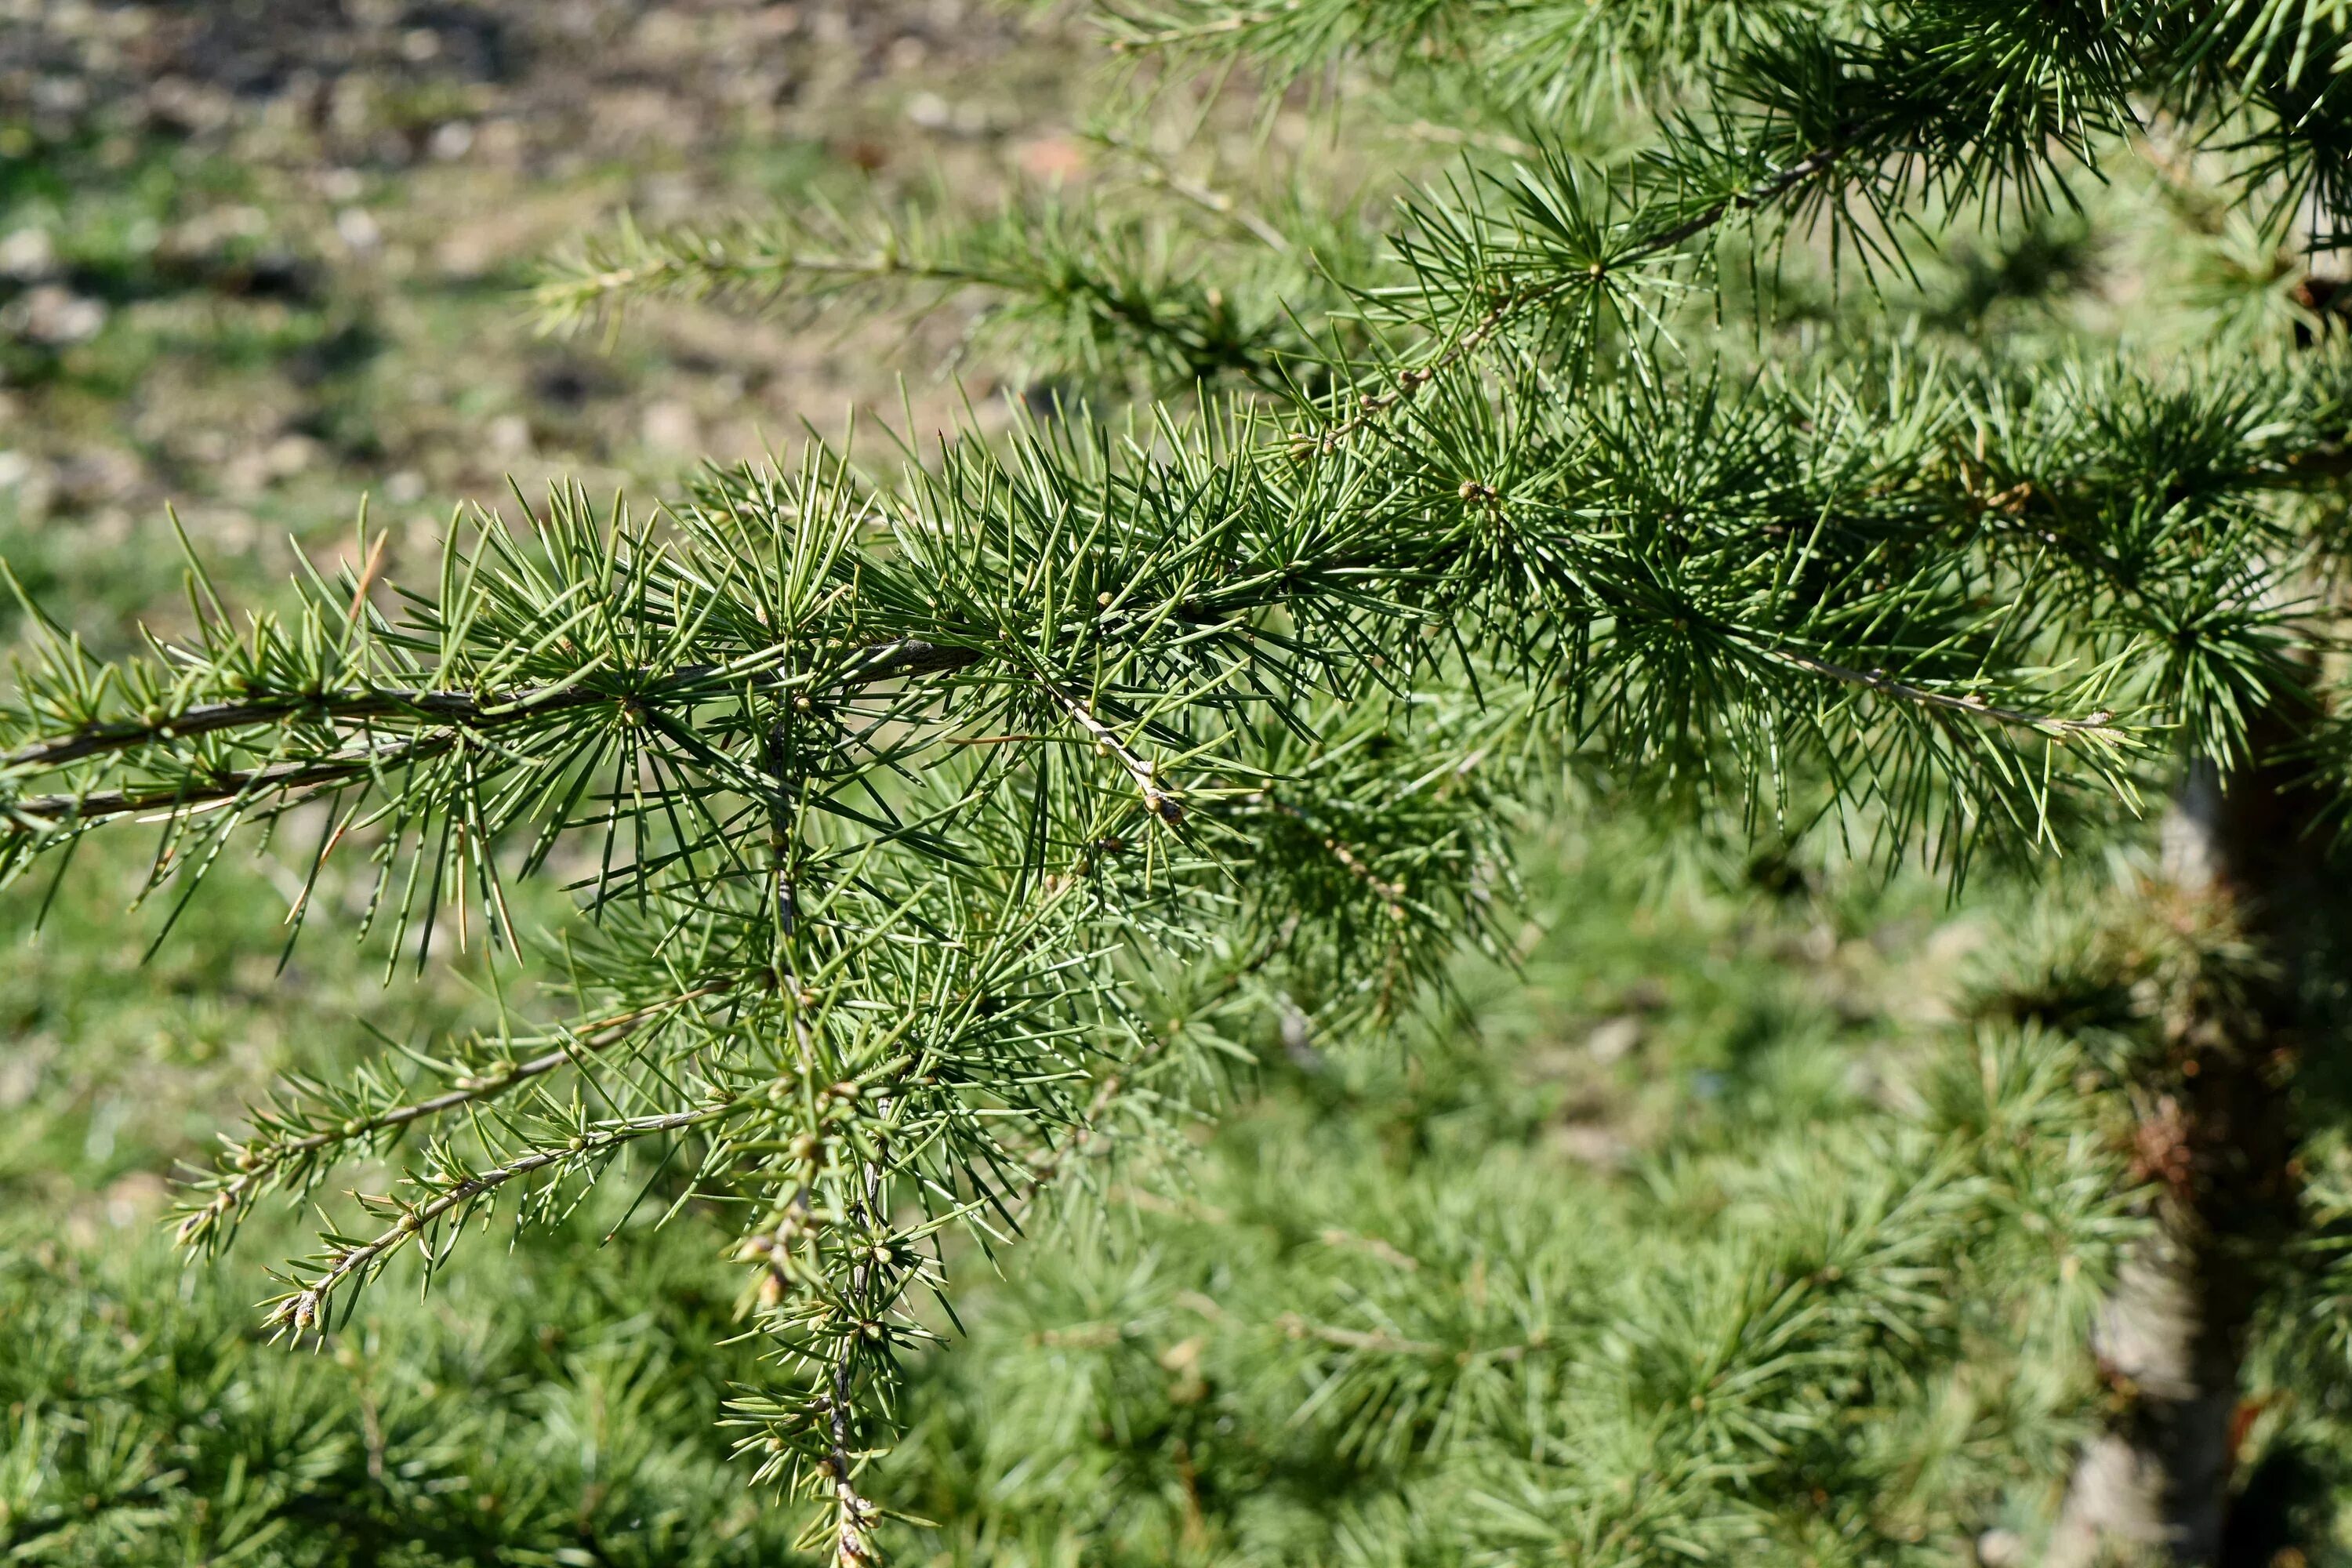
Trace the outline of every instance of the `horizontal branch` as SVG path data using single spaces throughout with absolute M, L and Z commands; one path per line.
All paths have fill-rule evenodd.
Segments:
M 0 802 L 0 819 L 48 826 L 94 822 L 154 811 L 182 816 L 236 802 L 345 785 L 388 766 L 396 768 L 441 755 L 457 746 L 459 731 L 434 732 L 400 745 L 214 775 L 204 785 L 51 795 Z
M 0 756 L 0 773 L 55 768 L 94 756 L 232 730 L 307 717 L 332 724 L 410 716 L 470 729 L 488 729 L 571 709 L 626 700 L 640 693 L 601 686 L 562 683 L 485 695 L 456 689 L 363 688 L 343 692 L 304 693 L 200 705 L 176 712 L 85 728 Z M 862 685 L 918 674 L 951 672 L 982 658 L 978 649 L 902 637 L 853 650 L 844 666 L 844 685 Z M 723 678 L 726 667 L 693 664 L 667 673 L 660 679 L 688 685 Z
M 1327 451 L 1417 394 L 1421 387 L 1477 349 L 1519 312 L 1595 279 L 1607 270 L 1596 261 L 1591 273 L 1553 277 L 1505 293 L 1471 327 L 1418 364 L 1397 373 L 1394 384 L 1386 393 L 1360 395 L 1355 414 L 1308 441 Z M 1703 233 L 1731 214 L 1764 206 L 1833 166 L 1841 150 L 1834 140 L 1762 180 L 1720 197 L 1656 234 L 1639 240 L 1608 264 L 1613 268 L 1649 259 L 1675 248 Z M 1852 133 L 1853 128 L 1839 127 L 1837 141 Z
M 268 1321 L 281 1331 L 305 1331 L 317 1327 L 331 1293 L 350 1279 L 385 1261 L 431 1225 L 511 1181 L 569 1160 L 583 1159 L 642 1138 L 681 1130 L 720 1119 L 740 1109 L 734 1100 L 715 1106 L 624 1121 L 577 1135 L 561 1146 L 540 1149 L 461 1180 L 432 1200 L 404 1211 L 398 1221 L 373 1240 L 342 1249 L 330 1258 L 327 1268 L 310 1286 L 278 1299 Z
M 307 718 L 336 724 L 408 716 L 478 729 L 609 700 L 606 694 L 588 688 L 557 690 L 528 689 L 488 700 L 456 690 L 373 689 L 330 694 L 290 694 L 285 697 L 207 704 L 155 718 L 96 726 L 0 756 L 0 772 L 51 769 L 92 757 L 153 744 L 165 744 L 222 731 Z
M 1150 813 L 1171 826 L 1181 826 L 1186 812 L 1175 795 L 1160 784 L 1156 763 L 1139 754 L 1082 702 L 1049 681 L 1040 682 L 1044 689 L 1067 714 L 1107 753 L 1115 757 L 1134 781 Z
M 1963 715 L 1999 725 L 2027 729 L 2055 739 L 2081 735 L 2117 744 L 2129 739 L 2128 732 L 2115 724 L 2113 712 L 2103 709 L 2079 719 L 2029 711 L 1993 704 L 1973 694 L 1958 696 L 1914 685 L 1894 679 L 1882 670 L 1863 671 L 1789 648 L 1770 648 L 1768 656 L 1780 662 L 1843 683 L 1855 686 L 1916 705 Z
M 1305 811 L 1264 791 L 1255 797 L 1259 804 L 1300 824 L 1318 839 L 1324 849 L 1342 867 L 1367 885 L 1382 901 L 1393 920 L 1402 922 L 1407 917 L 1403 885 L 1383 879 L 1349 846 L 1335 837 L 1322 832 Z
M 202 1206 L 185 1215 L 174 1236 L 184 1247 L 205 1234 L 284 1165 L 336 1146 L 437 1117 L 467 1105 L 487 1102 L 520 1085 L 628 1038 L 647 1022 L 720 991 L 717 985 L 705 985 L 656 1003 L 613 1015 L 568 1032 L 562 1047 L 491 1073 L 461 1080 L 449 1091 L 341 1123 L 334 1128 L 265 1145 L 257 1153 L 250 1143 L 234 1149 L 230 1156 L 238 1169 Z
M 378 689 L 204 705 L 147 720 L 93 727 L 21 749 L 0 759 L 0 773 L 54 769 L 78 761 L 204 735 L 306 718 L 340 725 L 421 716 L 446 727 L 416 735 L 394 745 L 225 773 L 175 785 L 84 793 L 63 792 L 0 802 L 0 817 L 44 826 L 158 811 L 183 814 L 243 799 L 342 785 L 387 767 L 396 768 L 445 754 L 467 733 L 484 731 L 554 713 L 648 700 L 646 690 L 572 685 L 529 688 L 485 696 L 453 690 Z M 914 676 L 953 672 L 981 661 L 982 650 L 901 637 L 858 649 L 844 665 L 837 686 L 854 688 Z M 682 666 L 658 678 L 663 682 L 689 688 L 726 677 L 726 666 Z
M 1447 1347 L 1428 1342 L 1406 1339 L 1381 1331 L 1358 1331 L 1334 1326 L 1313 1323 L 1294 1313 L 1285 1313 L 1277 1321 L 1286 1337 L 1295 1340 L 1312 1340 L 1343 1349 L 1362 1352 L 1432 1357 L 1447 1354 Z

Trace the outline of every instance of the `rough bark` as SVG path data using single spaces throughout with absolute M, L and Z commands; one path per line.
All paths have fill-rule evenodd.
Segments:
M 2086 1452 L 2074 1473 L 2044 1568 L 2081 1568 L 2113 1562 L 2227 1568 L 2231 1497 L 2247 1335 L 2296 1220 L 2293 1119 L 2287 1089 L 2303 1009 L 2299 968 L 2326 942 L 2316 802 L 2276 763 L 2246 767 L 2223 784 L 2208 766 L 2192 767 L 2164 823 L 2163 871 L 2149 895 L 2197 959 L 2165 976 L 2164 1051 L 2140 1085 L 2140 1164 L 2160 1191 L 2158 1230 L 2126 1268 L 2095 1332 L 2094 1347 L 2125 1411 L 2113 1430 Z M 2256 738 L 2258 757 L 2292 757 L 2292 732 L 2282 723 Z

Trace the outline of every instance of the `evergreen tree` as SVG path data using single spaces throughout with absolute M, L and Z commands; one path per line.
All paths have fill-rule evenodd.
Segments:
M 764 1370 L 729 1407 L 747 1469 L 808 1500 L 812 1546 L 857 1564 L 941 1513 L 940 1552 L 1047 1555 L 1097 1492 L 1087 1551 L 1158 1561 L 1208 1529 L 1202 1475 L 1254 1489 L 1223 1517 L 1256 1558 L 1922 1561 L 2139 1551 L 2204 1563 L 2251 1549 L 2230 1511 L 2250 1360 L 2335 1359 L 2334 840 L 2347 754 L 2335 655 L 2352 386 L 2324 256 L 2352 237 L 2352 17 L 2322 0 L 1722 7 L 1549 0 L 1170 0 L 1106 16 L 1129 96 L 1238 67 L 1274 101 L 1336 64 L 1381 83 L 1381 113 L 1444 128 L 1466 162 L 1381 214 L 1234 197 L 1128 129 L 1103 140 L 1138 174 L 1132 199 L 1041 202 L 973 229 L 880 213 L 604 240 L 545 281 L 541 306 L 567 323 L 661 292 L 800 306 L 982 289 L 996 350 L 1060 390 L 1000 440 L 956 436 L 878 470 L 820 444 L 793 463 L 712 471 L 655 512 L 563 491 L 454 528 L 436 584 L 379 583 L 380 535 L 285 613 L 235 616 L 192 568 L 193 634 L 110 663 L 43 619 L 0 725 L 0 870 L 26 876 L 120 822 L 160 826 L 150 890 L 181 906 L 235 837 L 320 804 L 311 862 L 372 857 L 368 914 L 417 958 L 478 931 L 569 995 L 568 1008 L 289 1088 L 191 1188 L 180 1240 L 215 1249 L 271 1194 L 309 1201 L 349 1162 L 396 1156 L 398 1182 L 334 1218 L 268 1309 L 280 1338 L 315 1342 L 397 1258 L 440 1268 L 493 1206 L 555 1224 L 609 1173 L 662 1211 L 723 1215 Z M 1043 1328 L 1002 1348 L 1018 1397 L 933 1401 L 908 1438 L 908 1380 L 975 1278 L 1050 1202 L 1084 1208 L 1101 1153 L 1187 1118 L 1222 1068 L 1270 1043 L 1376 1078 L 1399 1038 L 1444 1072 L 1447 978 L 1465 949 L 1512 953 L 1515 845 L 1549 815 L 1620 802 L 1682 839 L 2028 878 L 2161 813 L 2163 854 L 2037 982 L 1989 990 L 1953 1068 L 1919 1074 L 1902 1113 L 1777 1125 L 1560 1214 L 1496 1162 L 1384 1196 L 1378 1161 L 1274 1124 L 1233 1202 L 1212 1190 L 1140 1266 L 1030 1283 L 1034 1311 L 1076 1295 L 1104 1335 Z M 2179 309 L 2102 322 L 2072 294 L 2101 204 L 2169 224 L 2198 279 Z M 1181 1434 L 1158 1513 L 1104 1479 L 1083 1415 Z M 518 929 L 507 889 L 539 871 L 573 877 L 589 920 L 559 944 Z M 992 1501 L 957 1507 L 923 1442 L 994 1453 Z M 2056 1507 L 1992 1528 L 2021 1476 L 2072 1475 Z M 2131 1109 L 2127 1160 L 2100 1129 L 2102 1084 Z M 2159 1224 L 2134 1227 L 2132 1183 L 2152 1183 Z M 2112 1405 L 2093 1430 L 2086 1346 Z

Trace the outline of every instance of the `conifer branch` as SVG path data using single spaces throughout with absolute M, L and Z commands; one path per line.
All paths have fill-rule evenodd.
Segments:
M 312 1167 L 322 1154 L 491 1100 L 566 1066 L 580 1066 L 588 1057 L 627 1041 L 645 1027 L 693 1003 L 724 994 L 715 983 L 563 1030 L 558 1047 L 520 1061 L 501 1060 L 485 1072 L 461 1077 L 443 1093 L 349 1117 L 332 1126 L 288 1137 L 291 1123 L 265 1114 L 262 1134 L 230 1145 L 217 1162 L 226 1171 L 204 1203 L 186 1213 L 175 1228 L 175 1241 L 184 1247 L 205 1242 L 233 1221 L 235 1212 L 265 1188 L 286 1178 L 289 1168 Z
M 1293 249 L 1289 238 L 1282 231 L 1229 195 L 1184 175 L 1164 154 L 1142 142 L 1107 127 L 1089 132 L 1090 138 L 1142 163 L 1152 182 L 1205 211 L 1237 226 L 1274 254 L 1286 256 Z
M 588 836 L 579 886 L 604 927 L 572 1027 L 425 1094 L 369 1068 L 351 1089 L 297 1083 L 218 1170 L 184 1238 L 217 1237 L 264 1187 L 309 1188 L 342 1154 L 445 1125 L 362 1239 L 330 1234 L 270 1310 L 278 1334 L 315 1331 L 409 1243 L 515 1192 L 531 1218 L 636 1142 L 707 1133 L 685 1194 L 742 1207 L 747 1315 L 788 1380 L 735 1403 L 763 1479 L 791 1481 L 839 1568 L 871 1568 L 883 1550 L 880 1458 L 898 1428 L 917 1284 L 945 1290 L 943 1231 L 992 1240 L 1127 1119 L 1153 1121 L 1166 1079 L 1252 1039 L 1225 1004 L 1261 965 L 1321 1037 L 1382 1026 L 1468 942 L 1495 948 L 1514 824 L 1554 799 L 1561 763 L 1738 819 L 1832 823 L 1891 857 L 1919 848 L 1959 868 L 1987 841 L 2052 842 L 2057 823 L 2157 782 L 2145 724 L 2233 762 L 2321 639 L 2293 608 L 2298 563 L 2326 546 L 2302 492 L 2343 476 L 2347 385 L 2335 359 L 2022 376 L 1923 363 L 1869 322 L 1800 375 L 1745 377 L 1740 353 L 1668 354 L 1705 286 L 1743 216 L 1825 218 L 1832 241 L 1898 266 L 1914 216 L 2011 201 L 2042 208 L 2151 102 L 2238 136 L 2253 180 L 2343 195 L 2344 98 L 2237 21 L 2186 47 L 2175 18 L 2138 9 L 1965 7 L 1716 24 L 1580 6 L 1555 29 L 1607 62 L 1500 68 L 1544 18 L 1479 0 L 1201 0 L 1128 41 L 1297 59 L 1431 40 L 1432 101 L 1523 102 L 1660 60 L 1655 102 L 1688 107 L 1633 164 L 1605 168 L 1540 148 L 1509 175 L 1415 199 L 1379 262 L 1318 279 L 1285 234 L 1138 148 L 1166 194 L 1237 231 L 1041 205 L 966 230 L 898 218 L 593 246 L 538 295 L 550 322 L 570 325 L 644 295 L 803 300 L 982 289 L 1024 360 L 1182 397 L 1120 429 L 1076 408 L 867 480 L 838 457 L 708 476 L 659 526 L 561 493 L 514 530 L 486 517 L 396 626 L 368 609 L 384 546 L 288 616 L 235 627 L 199 577 L 194 637 L 104 666 L 46 622 L 0 728 L 0 874 L 13 876 L 110 818 L 164 818 L 153 881 L 200 879 L 235 826 L 319 795 L 358 790 L 313 859 L 361 833 L 399 922 L 479 907 L 509 928 L 501 879 Z M 1585 1415 L 1549 1347 L 1549 1259 L 1432 1217 L 1369 1282 L 1244 1317 L 1296 1342 L 1338 1453 L 1433 1465 L 1451 1442 L 1527 1483 L 1459 1548 L 1513 1562 L 1570 1539 L 1629 1559 L 1736 1559 L 1826 1465 L 1874 1473 L 1856 1421 L 1962 1359 L 1968 1270 L 1998 1268 L 1995 1212 L 2048 1212 L 2073 1256 L 2101 1257 L 2118 1184 L 2057 1077 L 2014 1097 L 1989 1072 L 1973 1089 L 1998 1139 L 1940 1127 L 1844 1147 L 1847 1204 L 1807 1198 L 1755 1269 L 1670 1272 L 1619 1336 L 1630 1371 L 1595 1425 L 1643 1464 L 1623 1487 L 1545 1428 L 1553 1410 Z M 550 1081 L 593 1057 L 565 1107 Z M 1638 1294 L 1615 1260 L 1582 1271 Z
M 1256 295 L 1202 288 L 1163 266 L 1150 234 L 1090 208 L 1072 208 L 1056 200 L 1034 208 L 1010 207 L 995 223 L 939 233 L 909 216 L 876 219 L 871 236 L 811 240 L 799 221 L 746 227 L 726 235 L 689 231 L 648 236 L 630 225 L 551 272 L 533 292 L 542 325 L 562 331 L 617 312 L 635 298 L 655 297 L 820 304 L 852 291 L 927 292 L 940 298 L 975 289 L 993 300 L 972 328 L 1019 342 L 1025 355 L 1078 372 L 1125 380 L 1135 371 L 1177 393 L 1201 383 L 1234 382 L 1273 392 L 1285 387 L 1284 361 L 1307 357 L 1312 345 L 1286 311 Z M 1225 210 L 1224 219 L 1252 227 L 1249 216 Z M 1213 211 L 1215 194 L 1198 192 Z
M 1255 795 L 1255 802 L 1297 823 L 1318 837 L 1325 849 L 1350 874 L 1361 881 L 1378 896 L 1392 919 L 1401 923 L 1409 917 L 1405 905 L 1405 890 L 1401 884 L 1381 879 L 1353 849 L 1337 838 L 1322 832 L 1302 809 L 1265 791 Z
M 1601 282 L 1613 271 L 1673 254 L 1732 215 L 1765 207 L 1834 168 L 1848 127 L 1841 127 L 1841 137 L 1739 190 L 1717 197 L 1654 234 L 1640 235 L 1638 215 L 1633 226 L 1636 237 L 1605 262 L 1595 259 L 1582 274 L 1568 273 L 1528 282 L 1501 292 L 1481 315 L 1457 334 L 1444 340 L 1413 363 L 1391 373 L 1388 391 L 1359 393 L 1349 416 L 1315 435 L 1307 445 L 1328 453 L 1412 398 L 1425 385 L 1472 355 L 1520 314 Z
M 82 727 L 0 755 L 0 773 L 51 770 L 91 757 L 184 742 L 214 733 L 302 721 L 338 726 L 410 718 L 481 732 L 581 709 L 661 700 L 670 691 L 685 692 L 744 677 L 776 689 L 795 689 L 795 681 L 762 675 L 758 669 L 690 664 L 669 671 L 643 671 L 639 682 L 617 689 L 576 681 L 485 694 L 446 689 L 366 689 L 197 704 L 134 720 Z M 939 645 L 919 637 L 891 637 L 849 651 L 828 689 L 848 690 L 880 681 L 963 669 L 983 657 L 979 649 Z
M 604 1157 L 637 1140 L 704 1125 L 739 1112 L 741 1107 L 733 1102 L 589 1126 L 561 1145 L 538 1149 L 446 1184 L 433 1198 L 412 1205 L 387 1201 L 400 1217 L 373 1239 L 341 1247 L 325 1255 L 322 1269 L 302 1285 L 271 1302 L 267 1324 L 283 1334 L 323 1329 L 335 1290 L 355 1278 L 372 1275 L 438 1221 L 466 1210 L 507 1184 L 543 1170 Z
M 1882 670 L 1860 671 L 1794 649 L 1775 648 L 1771 656 L 1792 666 L 1842 683 L 1856 686 L 1918 706 L 1963 715 L 1979 721 L 2018 728 L 2059 740 L 2079 736 L 2114 744 L 2126 742 L 2128 733 L 2116 724 L 2112 711 L 2102 708 L 2080 719 L 2027 711 L 1990 703 L 1973 694 L 1958 695 L 1926 689 L 1893 679 Z
M 872 1256 L 863 1256 L 851 1268 L 845 1300 L 862 1315 L 832 1355 L 826 1417 L 829 1444 L 827 1458 L 835 1497 L 835 1562 L 838 1568 L 866 1568 L 876 1560 L 870 1537 L 878 1510 L 856 1489 L 850 1430 L 854 1414 L 854 1358 L 862 1342 L 879 1339 L 881 1329 L 868 1290 L 877 1266 Z M 887 1137 L 877 1137 L 873 1158 L 863 1164 L 857 1176 L 862 1189 L 854 1200 L 848 1215 L 853 1226 L 865 1232 L 879 1227 L 883 1171 L 888 1159 Z M 879 1110 L 887 1124 L 890 1104 L 886 1098 Z
M 1085 703 L 1049 680 L 1040 682 L 1048 695 L 1103 752 L 1115 758 L 1134 782 L 1147 812 L 1171 827 L 1181 826 L 1186 814 L 1179 796 L 1160 783 L 1157 763 L 1136 752 L 1116 731 L 1097 718 Z
M 65 793 L 0 800 L 0 816 L 27 832 L 151 814 L 184 817 L 230 805 L 251 804 L 274 797 L 294 797 L 287 804 L 449 754 L 465 743 L 462 731 L 443 731 L 389 747 L 338 752 L 308 762 L 291 762 L 243 772 L 200 773 L 199 781 L 151 789 Z

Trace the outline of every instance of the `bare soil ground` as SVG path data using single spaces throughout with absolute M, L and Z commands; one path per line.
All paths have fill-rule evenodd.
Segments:
M 536 335 L 521 296 L 536 264 L 627 210 L 652 226 L 757 212 L 862 185 L 989 205 L 1013 178 L 1062 175 L 1086 160 L 1067 129 L 1074 89 L 1097 54 L 1055 13 L 958 0 L 216 0 L 202 4 L 0 0 L 0 545 L 38 588 L 132 613 L 176 580 L 163 509 L 171 502 L 206 554 L 276 577 L 289 532 L 316 550 L 340 548 L 362 489 L 403 556 L 432 548 L 455 503 L 568 476 L 596 490 L 656 488 L 705 455 L 732 459 L 796 439 L 802 420 L 837 432 L 851 407 L 898 409 L 900 374 L 920 425 L 999 391 L 983 378 L 952 387 L 945 374 L 955 323 L 933 321 L 914 342 L 878 325 L 815 333 L 681 308 L 642 313 L 611 343 Z

